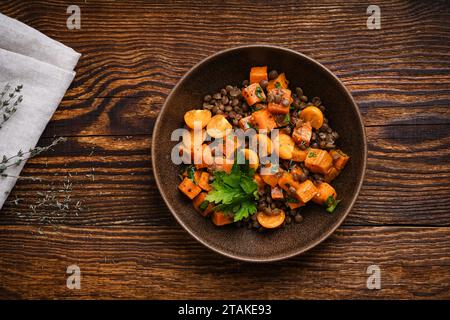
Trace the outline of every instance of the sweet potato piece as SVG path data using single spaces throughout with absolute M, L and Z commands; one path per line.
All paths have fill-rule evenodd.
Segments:
M 298 187 L 299 183 L 294 180 L 292 174 L 287 172 L 284 172 L 280 178 L 278 180 L 278 184 L 281 188 L 287 192 L 289 191 L 289 189 L 291 186 L 295 188 Z
M 240 128 L 245 131 L 246 130 L 250 128 L 251 128 L 250 121 L 251 123 L 251 116 L 246 116 L 248 117 L 241 118 L 238 123 Z
M 192 200 L 194 198 L 203 190 L 195 184 L 192 180 L 188 178 L 184 178 L 184 179 L 180 184 L 178 187 L 180 191 L 181 191 Z
M 324 177 L 325 182 L 329 182 L 328 183 L 334 180 L 340 173 L 341 172 L 334 167 L 331 167 L 328 171 L 326 175 Z
M 312 201 L 320 205 L 324 205 L 327 203 L 327 199 L 331 196 L 335 200 L 337 195 L 335 189 L 329 184 L 325 182 L 321 182 L 317 187 L 317 192 L 315 196 L 313 197 Z
M 273 174 L 269 175 L 261 175 L 262 178 L 265 183 L 269 185 L 273 188 L 274 187 L 278 184 L 278 178 L 276 174 Z
M 290 108 L 291 107 L 287 106 L 286 107 L 281 104 L 277 104 L 277 103 L 272 102 L 268 104 L 268 111 L 274 114 L 288 114 L 290 110 Z
M 274 117 L 267 109 L 260 109 L 262 110 L 255 111 L 251 116 L 251 124 L 258 129 L 262 129 L 271 130 L 277 127 Z
M 287 202 L 287 204 L 289 207 L 289 208 L 293 210 L 294 209 L 296 209 L 305 205 L 305 204 L 300 201 L 296 202 Z
M 200 213 L 201 215 L 206 217 L 207 216 L 211 213 L 214 207 L 213 203 L 208 203 L 207 207 L 206 208 L 202 210 L 200 207 L 204 202 L 207 194 L 206 192 L 201 192 L 200 194 L 196 196 L 193 200 L 193 205 L 196 211 Z
M 200 187 L 204 190 L 207 191 L 211 191 L 212 189 L 209 183 L 209 173 L 205 172 L 201 172 L 201 175 L 197 184 Z
M 286 78 L 284 73 L 282 73 L 278 75 L 278 77 L 270 81 L 266 89 L 269 91 L 275 88 L 283 88 L 287 89 L 288 87 L 288 82 Z
M 333 163 L 332 158 L 328 152 L 324 150 L 310 148 L 308 152 L 307 156 L 304 162 L 306 168 L 312 172 L 321 174 L 326 175 L 329 169 L 332 167 Z
M 221 226 L 233 223 L 233 217 L 220 211 L 216 211 L 212 213 L 212 222 L 217 226 Z
M 280 103 L 270 102 L 268 105 L 268 109 L 271 113 L 276 114 L 288 114 L 290 110 L 290 105 L 293 101 L 291 90 L 282 88 L 275 88 L 271 90 L 268 90 L 268 95 L 279 96 L 281 96 L 281 102 L 284 98 L 285 99 L 289 101 L 289 105 L 285 106 Z
M 306 150 L 302 150 L 295 146 L 292 152 L 292 160 L 296 162 L 302 162 L 306 159 L 307 153 L 307 151 Z
M 252 67 L 250 71 L 250 74 L 249 79 L 251 84 L 255 83 L 259 83 L 262 80 L 268 80 L 267 66 L 263 66 L 261 67 Z
M 194 173 L 194 183 L 198 185 L 201 177 L 202 171 L 200 170 L 196 170 Z
M 271 198 L 274 200 L 280 200 L 284 198 L 283 192 L 281 188 L 280 187 L 275 185 L 275 186 L 271 188 Z
M 251 106 L 255 104 L 266 100 L 266 95 L 265 97 L 264 91 L 258 83 L 254 83 L 243 89 L 242 90 L 242 95 L 246 100 L 248 105 Z
M 296 165 L 294 166 L 290 169 L 290 173 L 293 175 L 296 174 L 300 175 L 304 172 L 303 171 L 299 166 Z
M 350 157 L 340 150 L 330 150 L 330 156 L 331 156 L 333 160 L 334 166 L 337 170 L 341 170 L 343 169 L 350 158 Z
M 199 212 L 202 212 L 199 207 L 205 200 L 207 194 L 205 193 L 207 192 L 202 192 L 196 196 L 193 200 L 193 205 L 195 209 Z
M 254 179 L 258 187 L 258 189 L 263 189 L 265 185 L 265 183 L 261 175 L 257 173 L 254 175 Z
M 304 123 L 299 127 L 297 127 L 293 130 L 292 137 L 296 144 L 302 144 L 305 146 L 309 146 L 312 135 L 312 127 L 310 123 Z
M 306 203 L 312 199 L 316 194 L 317 193 L 317 189 L 311 180 L 307 180 L 299 184 L 298 188 L 296 188 L 296 192 L 297 198 L 298 199 L 304 203 Z
M 288 195 L 295 197 L 295 199 L 299 200 L 303 203 L 307 202 L 313 198 L 316 192 L 316 189 L 313 183 L 309 180 L 304 181 L 303 183 L 299 183 L 293 179 L 292 174 L 288 173 L 284 173 L 282 177 L 278 181 L 279 186 L 290 194 Z M 292 186 L 295 190 L 295 194 L 290 193 L 288 189 Z

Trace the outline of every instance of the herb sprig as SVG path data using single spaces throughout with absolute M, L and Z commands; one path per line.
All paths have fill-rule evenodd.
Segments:
M 326 205 L 327 205 L 326 211 L 330 213 L 333 213 L 337 206 L 341 201 L 342 200 L 336 200 L 333 196 L 329 196 L 326 201 Z
M 254 171 L 246 165 L 241 166 L 235 163 L 230 174 L 220 171 L 215 172 L 214 175 L 215 180 L 212 183 L 213 190 L 208 193 L 205 200 L 216 203 L 214 210 L 220 210 L 225 212 L 234 214 L 234 221 L 236 222 L 249 217 L 249 216 L 257 212 L 256 201 L 259 197 L 257 191 L 257 184 L 253 179 Z
M 20 93 L 24 85 L 18 85 L 11 92 L 11 86 L 7 83 L 0 94 L 0 130 L 5 122 L 9 120 L 11 117 L 17 110 L 23 100 L 23 96 Z
M 6 173 L 7 169 L 14 166 L 19 166 L 23 162 L 35 156 L 52 148 L 61 142 L 65 142 L 67 139 L 63 137 L 59 137 L 54 139 L 49 145 L 41 147 L 37 147 L 30 149 L 26 153 L 19 149 L 18 153 L 10 157 L 2 156 L 2 160 L 0 162 L 0 177 L 4 178 L 9 177 L 14 177 Z

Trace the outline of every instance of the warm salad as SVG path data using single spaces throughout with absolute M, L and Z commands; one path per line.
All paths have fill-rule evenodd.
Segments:
M 192 201 L 195 208 L 200 214 L 211 219 L 216 226 L 222 226 L 234 223 L 238 226 L 244 226 L 262 231 L 284 226 L 293 222 L 300 223 L 303 219 L 301 211 L 304 206 L 312 202 L 324 207 L 324 210 L 332 214 L 339 202 L 336 190 L 331 184 L 344 168 L 350 157 L 337 148 L 336 142 L 340 135 L 330 127 L 328 119 L 324 115 L 325 107 L 317 96 L 309 100 L 300 87 L 290 90 L 289 82 L 284 73 L 279 74 L 274 70 L 268 72 L 267 66 L 251 68 L 249 78 L 243 82 L 241 87 L 229 85 L 214 94 L 205 96 L 202 108 L 188 111 L 184 116 L 186 128 L 177 152 L 183 157 L 179 188 Z M 239 139 L 234 128 L 245 133 L 254 131 L 251 142 Z

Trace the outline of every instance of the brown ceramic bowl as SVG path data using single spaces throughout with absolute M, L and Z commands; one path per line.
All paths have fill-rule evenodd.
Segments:
M 193 67 L 178 83 L 167 98 L 156 122 L 153 134 L 152 153 L 152 161 L 154 173 L 158 187 L 165 202 L 176 219 L 193 237 L 209 248 L 228 257 L 246 261 L 261 262 L 280 260 L 300 254 L 317 245 L 329 236 L 342 222 L 352 208 L 362 184 L 366 165 L 366 141 L 363 122 L 356 104 L 349 92 L 338 78 L 322 65 L 309 57 L 288 49 L 264 45 L 253 45 L 234 48 L 216 53 Z M 215 227 L 210 220 L 202 217 L 194 210 L 192 204 L 177 188 L 179 181 L 179 167 L 173 164 L 170 157 L 172 147 L 177 143 L 170 140 L 172 131 L 183 126 L 183 116 L 186 111 L 195 108 L 201 108 L 204 96 L 218 91 L 229 84 L 240 85 L 244 79 L 248 79 L 250 66 L 268 65 L 269 69 L 285 72 L 291 88 L 301 86 L 308 97 L 319 96 L 326 107 L 326 113 L 331 125 L 340 135 L 337 145 L 352 157 L 345 169 L 333 183 L 342 202 L 338 206 L 334 213 L 329 214 L 323 208 L 309 203 L 303 210 L 304 221 L 300 224 L 292 224 L 282 228 L 262 233 L 233 226 Z

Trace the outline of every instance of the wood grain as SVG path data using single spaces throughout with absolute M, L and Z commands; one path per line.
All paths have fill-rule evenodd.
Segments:
M 366 125 L 407 124 L 450 124 L 450 89 L 450 37 L 449 32 L 450 9 L 446 1 L 436 1 L 431 6 L 418 1 L 379 1 L 383 16 L 383 29 L 375 31 L 366 29 L 366 4 L 356 0 L 337 4 L 333 1 L 314 4 L 288 0 L 282 7 L 283 19 L 279 19 L 280 4 L 260 0 L 257 5 L 240 1 L 195 3 L 176 1 L 155 3 L 144 1 L 128 1 L 120 4 L 114 1 L 97 1 L 89 4 L 81 3 L 82 25 L 81 30 L 67 30 L 65 26 L 67 1 L 53 1 L 50 9 L 41 1 L 27 2 L 11 1 L 2 8 L 3 12 L 21 19 L 52 37 L 69 45 L 84 55 L 77 67 L 77 76 L 55 118 L 56 126 L 65 128 L 74 124 L 70 131 L 80 129 L 80 134 L 115 134 L 114 126 L 105 128 L 109 124 L 108 119 L 131 118 L 130 110 L 151 119 L 160 108 L 165 97 L 177 80 L 197 62 L 219 50 L 241 44 L 266 43 L 282 45 L 307 54 L 323 63 L 339 76 L 355 97 L 364 115 Z M 91 132 L 85 131 L 86 123 L 96 123 Z M 54 134 L 68 134 L 61 130 Z
M 57 0 L 20 1 L 0 1 L 0 12 L 18 19 L 82 53 L 75 79 L 39 143 L 47 144 L 54 135 L 70 137 L 67 142 L 28 163 L 8 202 L 0 212 L 0 298 L 315 298 L 361 298 L 450 299 L 450 107 L 450 6 L 448 1 L 433 1 L 378 0 L 382 17 L 382 30 L 367 30 L 367 3 L 356 0 L 307 2 L 294 0 L 280 2 L 266 1 L 125 1 L 99 0 L 94 2 Z M 364 117 L 369 145 L 367 175 L 358 200 L 343 226 L 324 243 L 302 256 L 278 263 L 255 265 L 228 260 L 208 250 L 192 239 L 174 220 L 163 203 L 155 184 L 150 163 L 151 131 L 165 98 L 180 77 L 196 63 L 219 50 L 239 45 L 265 43 L 288 47 L 313 57 L 333 71 L 351 91 Z M 37 193 L 62 189 L 68 178 L 72 184 L 71 205 L 82 200 L 84 211 L 71 211 L 59 216 L 49 210 L 33 212 L 29 207 L 41 198 Z M 67 265 L 80 264 L 83 279 L 81 291 L 70 291 L 65 287 Z M 382 271 L 382 290 L 366 290 L 366 270 L 369 264 L 379 264 Z M 66 30 L 67 5 L 81 6 L 82 30 Z
M 217 255 L 193 240 L 186 232 L 170 227 L 153 226 L 141 227 L 106 227 L 80 228 L 74 227 L 44 228 L 41 235 L 28 226 L 12 226 L 0 228 L 0 240 L 3 250 L 0 266 L 1 284 L 0 297 L 10 297 L 12 292 L 17 298 L 88 298 L 119 298 L 198 299 L 214 297 L 224 299 L 244 299 L 250 297 L 257 299 L 310 298 L 429 298 L 442 299 L 450 297 L 450 259 L 448 255 L 450 246 L 450 228 L 342 227 L 324 243 L 302 256 L 280 262 L 267 264 L 252 264 L 234 261 Z M 66 285 L 66 267 L 74 263 L 81 268 L 81 290 L 67 290 Z M 381 272 L 381 290 L 368 290 L 366 286 L 368 265 L 379 265 Z

